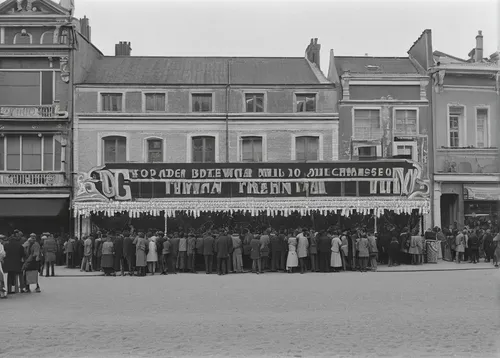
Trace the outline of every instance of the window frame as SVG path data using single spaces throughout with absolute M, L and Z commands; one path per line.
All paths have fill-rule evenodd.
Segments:
M 17 39 L 17 35 L 22 36 L 22 32 L 19 32 L 15 34 L 13 40 L 13 44 L 16 45 L 17 45 L 16 41 Z M 30 45 L 34 44 L 33 43 L 33 37 L 31 33 L 27 32 L 26 32 L 29 37 L 30 41 Z M 22 45 L 24 45 L 23 43 Z
M 416 141 L 393 141 L 393 155 L 398 155 L 397 152 L 397 147 L 401 145 L 406 146 L 411 146 L 412 148 L 412 161 L 418 162 L 418 158 L 417 143 Z
M 217 132 L 201 132 L 199 133 L 189 134 L 186 136 L 187 140 L 187 158 L 186 162 L 189 163 L 194 163 L 193 160 L 193 141 L 192 143 L 193 138 L 202 137 L 211 137 L 215 138 L 215 163 L 219 163 L 219 157 L 220 153 L 219 149 L 220 143 L 219 133 Z
M 126 140 L 126 162 L 130 162 L 130 132 L 100 132 L 96 135 L 98 136 L 97 149 L 97 166 L 104 165 L 104 139 L 108 137 L 124 137 Z
M 380 106 L 366 106 L 368 107 L 360 106 L 353 106 L 351 110 L 352 126 L 351 131 L 352 129 L 352 138 L 359 141 L 366 141 L 377 140 L 382 139 L 383 130 L 382 129 L 382 107 Z M 356 110 L 369 110 L 378 111 L 379 113 L 379 126 L 381 133 L 381 134 L 380 138 L 374 138 L 368 139 L 360 138 L 356 138 L 355 134 L 356 122 Z
M 149 162 L 149 141 L 154 140 L 158 140 L 162 142 L 162 162 L 164 163 L 167 161 L 166 156 L 166 139 L 161 137 L 155 136 L 149 136 L 144 138 L 143 139 L 143 158 L 142 158 L 144 163 L 159 163 L 157 162 Z
M 319 162 L 324 161 L 324 148 L 323 135 L 322 133 L 314 132 L 303 132 L 305 133 L 298 134 L 294 134 L 292 135 L 291 158 L 292 161 L 298 161 L 296 155 L 296 142 L 297 138 L 302 137 L 318 137 L 318 159 L 315 161 L 300 161 L 301 163 L 308 162 L 312 163 L 315 162 Z
M 43 33 L 42 34 L 40 38 L 40 45 L 53 45 L 54 43 L 54 31 L 47 31 Z M 51 42 L 46 44 L 43 43 L 43 41 L 44 39 L 47 34 L 51 34 Z
M 369 143 L 365 143 L 357 144 L 357 143 L 353 145 L 353 147 L 352 152 L 353 150 L 352 156 L 359 159 L 359 148 L 374 147 L 376 147 L 376 154 L 377 158 L 382 158 L 382 145 L 373 143 L 374 144 Z
M 467 108 L 465 105 L 457 103 L 449 103 L 447 106 L 447 118 L 446 122 L 447 134 L 446 144 L 447 148 L 464 148 L 467 147 L 467 135 L 465 130 L 467 121 L 466 116 L 466 112 Z M 459 126 L 458 133 L 458 137 L 459 145 L 456 147 L 451 147 L 451 137 L 450 139 L 451 129 L 450 123 L 451 109 L 452 107 L 462 108 L 462 113 L 460 117 L 459 115 L 458 122 Z
M 258 115 L 259 114 L 266 113 L 267 111 L 267 92 L 263 91 L 256 90 L 250 91 L 244 91 L 242 92 L 243 104 L 242 112 L 248 114 Z M 250 112 L 247 111 L 246 103 L 246 99 L 247 95 L 262 95 L 263 97 L 263 110 L 262 112 L 258 112 L 254 111 Z
M 419 131 L 419 123 L 420 125 L 419 118 L 419 108 L 417 107 L 397 107 L 393 108 L 393 122 L 392 120 L 393 128 L 393 137 L 401 136 L 402 137 L 417 136 L 420 134 Z M 416 113 L 416 133 L 414 134 L 401 134 L 397 132 L 396 131 L 396 115 L 397 111 L 415 111 Z
M 478 105 L 480 106 L 475 106 L 475 120 L 474 124 L 475 134 L 475 147 L 478 148 L 484 149 L 492 147 L 491 146 L 491 130 L 490 132 L 491 124 L 490 125 L 491 117 L 491 110 L 489 105 Z M 486 126 L 485 144 L 484 147 L 479 147 L 478 144 L 478 130 L 477 132 L 478 124 L 478 110 L 486 110 L 487 112 L 485 127 Z
M 189 96 L 189 112 L 192 113 L 201 114 L 214 113 L 215 109 L 215 92 L 211 90 L 204 91 L 200 91 L 199 90 L 195 91 L 190 91 Z M 209 111 L 194 111 L 193 108 L 194 101 L 193 100 L 193 96 L 197 96 L 195 95 L 211 95 L 211 110 Z
M 142 112 L 145 113 L 164 113 L 168 111 L 167 109 L 168 101 L 168 92 L 159 90 L 157 91 L 152 90 L 150 91 L 142 91 Z M 160 111 L 150 110 L 148 110 L 146 105 L 147 103 L 147 95 L 151 95 L 152 94 L 160 94 L 165 96 L 164 110 Z
M 298 113 L 302 114 L 307 113 L 318 113 L 318 102 L 319 92 L 315 91 L 302 91 L 298 92 L 294 92 L 294 96 L 293 111 L 294 113 Z M 298 101 L 297 97 L 300 96 L 309 96 L 314 96 L 315 99 L 314 104 L 314 111 L 298 111 L 297 108 Z
M 243 163 L 243 139 L 245 138 L 252 137 L 260 137 L 262 142 L 262 163 L 267 162 L 267 134 L 265 133 L 248 133 L 243 134 L 239 134 L 237 138 L 238 142 L 237 147 L 237 161 Z M 245 163 L 260 163 L 258 162 L 244 162 Z
M 125 92 L 123 91 L 99 91 L 98 94 L 98 99 L 97 103 L 98 109 L 98 113 L 125 113 Z M 121 95 L 121 109 L 120 111 L 116 111 L 104 110 L 103 107 L 104 102 L 103 101 L 103 96 L 105 95 Z

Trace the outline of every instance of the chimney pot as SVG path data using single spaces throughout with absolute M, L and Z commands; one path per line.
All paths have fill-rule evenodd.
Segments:
M 318 38 L 314 38 L 314 44 L 317 44 Z
M 479 29 L 478 34 L 476 37 L 476 44 L 474 57 L 474 61 L 477 62 L 481 62 L 483 59 L 483 37 L 481 29 L 480 31 Z

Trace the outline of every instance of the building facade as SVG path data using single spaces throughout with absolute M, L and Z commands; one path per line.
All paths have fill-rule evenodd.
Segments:
M 88 233 L 91 229 L 92 217 L 105 185 L 109 190 L 100 211 L 143 213 L 180 208 L 189 211 L 191 198 L 164 202 L 165 188 L 161 194 L 155 194 L 154 184 L 147 190 L 145 184 L 138 189 L 138 198 L 120 198 L 119 190 L 114 193 L 95 169 L 103 166 L 126 169 L 127 165 L 137 170 L 159 168 L 160 163 L 177 164 L 194 164 L 193 168 L 215 167 L 220 163 L 296 163 L 334 161 L 338 159 L 338 118 L 336 90 L 319 69 L 319 44 L 312 38 L 304 57 L 289 58 L 225 57 L 210 58 L 182 57 L 132 57 L 130 43 L 124 42 L 117 43 L 115 56 L 105 56 L 95 61 L 89 73 L 75 88 L 75 172 L 80 173 L 75 180 L 75 207 L 77 233 Z M 96 185 L 100 188 L 93 199 L 88 187 L 95 176 L 99 178 Z M 255 210 L 263 209 L 267 198 L 252 200 Z M 230 197 L 218 201 L 230 209 L 234 203 Z M 139 204 L 148 196 L 148 204 Z
M 73 69 L 85 67 L 86 56 L 79 55 L 89 46 L 86 38 L 80 34 L 83 25 L 84 33 L 89 33 L 87 18 L 80 22 L 71 16 L 73 8 L 60 6 L 51 1 L 23 1 L 9 0 L 0 4 L 0 223 L 2 232 L 11 233 L 13 229 L 36 230 L 50 230 L 54 232 L 69 233 L 71 220 L 70 205 L 72 190 L 72 124 L 73 80 L 82 73 Z

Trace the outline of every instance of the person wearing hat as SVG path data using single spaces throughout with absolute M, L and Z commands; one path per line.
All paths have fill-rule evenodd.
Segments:
M 468 240 L 467 235 L 467 229 L 463 228 L 463 232 L 456 236 L 456 257 L 457 263 L 459 263 L 464 259 L 464 255 L 466 244 Z
M 43 251 L 45 259 L 46 271 L 45 277 L 49 277 L 49 268 L 51 272 L 50 276 L 54 277 L 55 275 L 54 269 L 55 265 L 57 248 L 57 244 L 55 239 L 54 239 L 53 235 L 49 234 L 49 236 L 45 235 L 41 237 L 43 244 Z
M 28 293 L 31 292 L 30 285 L 35 284 L 36 288 L 35 292 L 41 292 L 38 280 L 40 266 L 41 248 L 39 244 L 36 239 L 36 236 L 30 235 L 28 242 L 28 256 L 23 266 L 23 270 L 25 277 L 25 287 L 22 292 Z
M 7 297 L 5 287 L 4 272 L 2 267 L 3 261 L 6 255 L 3 244 L 3 240 L 5 239 L 5 235 L 0 235 L 0 299 L 3 299 Z

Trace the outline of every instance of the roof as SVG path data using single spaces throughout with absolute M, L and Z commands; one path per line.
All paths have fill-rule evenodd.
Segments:
M 162 57 L 108 56 L 97 60 L 93 65 L 87 77 L 83 80 L 83 84 L 129 85 L 146 84 L 156 85 L 165 84 L 180 85 L 184 84 L 193 85 L 223 85 L 228 84 L 228 70 L 230 73 L 230 84 L 284 85 L 289 84 L 312 84 L 329 83 L 324 77 L 319 75 L 305 58 L 297 57 L 277 58 L 255 57 Z
M 350 71 L 351 73 L 382 74 L 418 74 L 418 71 L 411 61 L 408 57 L 389 57 L 349 56 L 336 56 L 335 61 L 338 73 L 342 76 L 343 72 Z
M 437 50 L 433 52 L 433 55 L 436 60 L 438 60 L 438 59 L 442 61 L 444 60 L 447 63 L 466 63 L 467 61 L 463 59 L 447 54 L 443 52 Z

